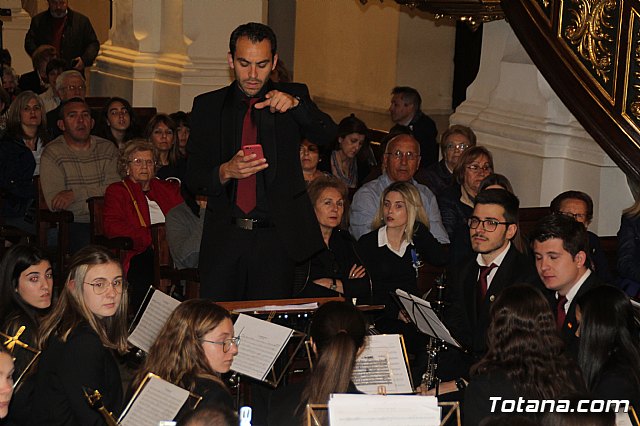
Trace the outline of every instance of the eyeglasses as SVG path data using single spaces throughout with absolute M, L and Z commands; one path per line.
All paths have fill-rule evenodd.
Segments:
M 481 166 L 477 164 L 472 164 L 465 167 L 475 173 L 479 173 L 480 171 L 485 172 L 490 172 L 494 169 L 491 168 L 493 167 L 488 164 Z
M 557 213 L 565 216 L 570 217 L 578 221 L 586 221 L 588 216 L 587 214 L 577 213 L 566 212 L 562 211 L 558 211 Z
M 84 91 L 86 90 L 86 86 L 84 85 L 79 85 L 77 86 L 73 85 L 69 85 L 63 88 L 66 90 L 71 91 L 79 90 L 77 91 Z
M 155 161 L 151 160 L 145 160 L 137 158 L 135 158 L 131 160 L 128 162 L 138 167 L 142 167 L 140 166 L 145 165 L 149 168 L 153 168 L 156 164 Z
M 481 223 L 483 229 L 488 232 L 493 232 L 497 229 L 498 225 L 509 225 L 514 223 L 510 222 L 502 222 L 492 219 L 482 220 L 474 216 L 467 219 L 467 225 L 472 229 L 477 229 Z
M 93 290 L 96 295 L 101 295 L 105 293 L 109 287 L 111 285 L 116 293 L 120 294 L 126 286 L 126 282 L 122 279 L 117 279 L 111 282 L 107 280 L 99 279 L 92 282 L 84 282 L 84 284 L 90 285 L 93 289 Z
M 239 346 L 240 342 L 240 336 L 230 338 L 220 342 L 206 340 L 202 338 L 202 342 L 213 344 L 222 345 L 223 352 L 226 353 L 231 349 L 232 344 L 236 346 L 236 348 Z
M 446 145 L 446 149 L 447 151 L 451 151 L 455 150 L 462 151 L 466 150 L 470 145 L 465 143 L 459 143 L 457 144 L 450 144 Z
M 401 150 L 396 150 L 396 151 L 384 154 L 386 155 L 390 155 L 395 159 L 399 161 L 401 161 L 403 157 L 408 161 L 416 161 L 420 158 L 420 154 L 409 151 L 405 152 L 399 151 Z

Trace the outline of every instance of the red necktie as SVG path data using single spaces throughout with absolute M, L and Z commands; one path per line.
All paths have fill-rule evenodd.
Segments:
M 488 266 L 479 266 L 480 270 L 477 289 L 478 293 L 477 302 L 478 308 L 482 306 L 485 297 L 488 289 L 488 282 L 487 278 L 492 269 L 493 269 L 499 266 L 493 263 Z M 480 309 L 478 309 L 479 313 Z
M 236 199 L 236 205 L 246 214 L 252 211 L 256 206 L 256 174 L 238 180 Z M 244 101 L 248 103 L 248 107 L 244 117 L 243 124 L 241 146 L 243 146 L 257 143 L 257 128 L 252 118 L 251 114 L 253 105 L 259 100 L 256 98 L 251 98 Z
M 560 294 L 558 298 L 557 311 L 557 318 L 556 316 L 557 324 L 557 329 L 562 330 L 566 317 L 565 305 L 568 299 L 564 296 L 560 296 Z

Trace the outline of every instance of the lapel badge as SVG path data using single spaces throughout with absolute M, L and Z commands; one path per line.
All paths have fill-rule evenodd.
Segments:
M 491 302 L 494 302 L 495 298 L 495 295 L 491 295 L 489 298 L 490 303 Z

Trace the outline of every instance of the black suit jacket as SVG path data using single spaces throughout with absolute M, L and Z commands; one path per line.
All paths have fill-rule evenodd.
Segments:
M 481 357 L 486 351 L 486 332 L 489 322 L 489 311 L 491 304 L 500 291 L 509 286 L 518 283 L 537 283 L 537 276 L 533 267 L 533 263 L 529 257 L 517 251 L 514 245 L 512 244 L 491 282 L 479 313 L 476 301 L 476 291 L 479 267 L 474 256 L 456 267 L 450 268 L 447 274 L 448 278 L 445 293 L 445 310 L 444 315 L 445 323 L 455 338 L 476 358 Z
M 569 354 L 577 357 L 578 342 L 575 333 L 577 329 L 576 311 L 577 299 L 594 287 L 605 284 L 592 270 L 592 272 L 582 285 L 572 300 L 566 315 L 561 332 L 562 337 L 567 347 Z M 552 294 L 551 305 L 554 309 L 554 314 L 557 314 L 557 299 L 554 293 Z
M 269 165 L 263 172 L 269 219 L 273 224 L 290 258 L 296 261 L 303 261 L 323 249 L 324 245 L 313 209 L 307 194 L 299 157 L 299 144 L 304 137 L 319 145 L 327 145 L 337 134 L 337 126 L 328 115 L 320 111 L 310 99 L 307 87 L 303 84 L 267 82 L 267 91 L 276 89 L 298 97 L 301 103 L 295 108 L 284 113 L 271 113 L 268 108 L 255 111 L 259 130 L 259 141 Z M 219 237 L 224 230 L 230 227 L 234 202 L 233 193 L 234 179 L 222 186 L 219 177 L 219 168 L 236 154 L 241 144 L 234 124 L 237 113 L 233 108 L 236 85 L 235 81 L 231 86 L 203 94 L 195 98 L 191 115 L 191 131 L 187 149 L 189 153 L 186 180 L 187 185 L 193 193 L 207 195 L 208 199 L 201 250 L 201 258 L 205 258 L 213 244 L 219 244 Z

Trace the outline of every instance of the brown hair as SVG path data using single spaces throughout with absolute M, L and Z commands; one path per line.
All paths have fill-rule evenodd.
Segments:
M 489 163 L 493 172 L 494 167 L 492 154 L 488 149 L 482 146 L 474 146 L 469 148 L 462 153 L 456 166 L 453 172 L 453 174 L 458 184 L 462 185 L 464 182 L 465 171 L 466 167 L 470 165 L 474 161 L 480 157 L 484 155 L 489 159 Z
M 469 142 L 470 146 L 476 146 L 477 140 L 476 136 L 472 129 L 469 127 L 461 125 L 452 125 L 446 130 L 442 133 L 440 143 L 441 151 L 444 158 L 446 150 L 447 143 L 447 139 L 451 136 L 455 134 L 459 134 L 465 137 Z

